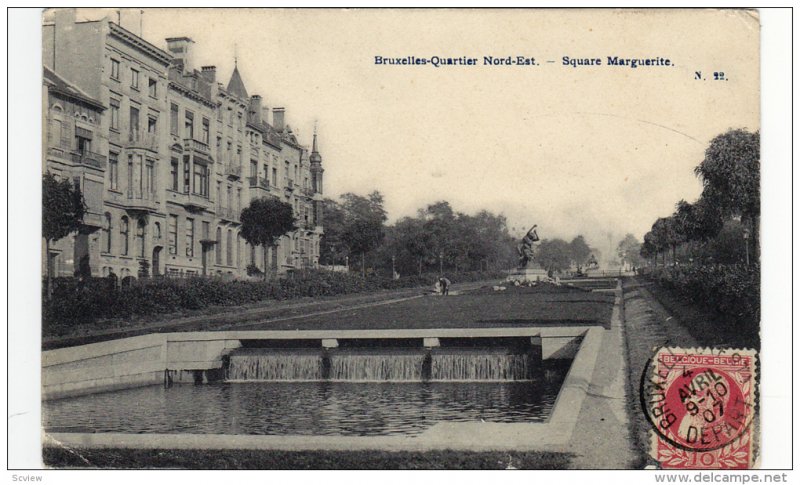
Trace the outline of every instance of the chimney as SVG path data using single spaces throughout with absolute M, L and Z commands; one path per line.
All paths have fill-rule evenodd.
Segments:
M 285 108 L 281 107 L 273 108 L 273 125 L 275 129 L 279 132 L 284 132 L 284 120 Z
M 216 66 L 201 66 L 201 76 L 209 83 L 213 86 L 216 82 Z
M 191 38 L 185 37 L 166 38 L 167 45 L 167 49 L 183 68 L 183 73 L 190 72 L 193 68 L 192 44 L 194 43 Z
M 250 113 L 250 118 L 257 124 L 261 122 L 262 106 L 262 99 L 260 95 L 255 94 L 251 96 L 250 101 L 250 105 L 249 109 Z

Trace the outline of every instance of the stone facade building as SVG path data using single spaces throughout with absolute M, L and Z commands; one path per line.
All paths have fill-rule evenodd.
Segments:
M 322 160 L 317 148 L 315 133 L 311 153 L 299 141 L 286 121 L 284 108 L 266 109 L 259 95 L 248 95 L 237 64 L 226 86 L 218 82 L 215 66 L 196 67 L 193 62 L 193 41 L 186 37 L 168 38 L 165 51 L 107 19 L 77 22 L 74 9 L 54 10 L 43 26 L 45 149 L 45 169 L 79 183 L 89 208 L 82 231 L 55 243 L 51 250 L 52 269 L 59 276 L 73 275 L 81 258 L 88 259 L 93 276 L 115 274 L 121 278 L 148 275 L 185 276 L 216 275 L 244 278 L 249 268 L 273 274 L 317 266 L 322 225 Z M 264 251 L 250 246 L 241 236 L 240 213 L 251 200 L 271 196 L 292 205 L 299 230 L 284 236 L 275 250 Z

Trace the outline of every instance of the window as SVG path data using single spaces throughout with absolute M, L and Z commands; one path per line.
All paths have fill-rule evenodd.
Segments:
M 232 189 L 231 185 L 227 185 L 227 195 L 226 199 L 228 208 L 233 208 L 232 203 Z
M 229 267 L 233 265 L 233 247 L 232 230 L 228 228 L 227 232 L 226 243 L 226 263 Z
M 208 184 L 209 180 L 208 175 L 208 167 L 204 165 L 199 163 L 194 163 L 194 193 L 208 198 Z
M 144 219 L 140 218 L 137 223 L 136 236 L 136 253 L 139 258 L 145 258 L 145 232 L 146 224 Z
M 153 235 L 153 239 L 156 241 L 160 241 L 162 236 L 161 235 L 161 226 L 159 222 L 155 222 L 154 224 Z
M 110 128 L 115 130 L 119 130 L 119 117 L 120 101 L 115 99 L 110 99 Z
M 191 180 L 190 175 L 190 156 L 185 154 L 183 158 L 184 168 L 184 181 L 183 193 L 189 193 Z
M 215 261 L 217 265 L 222 264 L 222 234 L 221 228 L 218 227 L 216 230 Z
M 173 103 L 170 108 L 170 133 L 177 136 L 179 133 L 179 106 Z
M 102 231 L 102 251 L 105 253 L 111 253 L 111 238 L 112 222 L 112 218 L 110 213 L 105 213 L 104 216 Z
M 269 183 L 269 169 L 267 164 L 264 165 L 264 171 L 265 181 L 268 185 Z
M 152 78 L 149 78 L 148 84 L 148 88 L 149 96 L 153 97 L 157 97 L 157 80 Z
M 255 160 L 251 160 L 250 165 L 250 177 L 254 179 L 258 176 L 257 162 Z
M 91 139 L 82 136 L 76 135 L 75 138 L 75 145 L 78 152 L 82 155 L 84 155 L 91 151 Z
M 170 171 L 171 177 L 171 189 L 176 192 L 179 191 L 179 159 L 176 157 L 171 157 L 171 167 Z
M 238 121 L 237 128 L 238 131 L 242 131 L 243 127 L 243 115 L 242 111 L 237 113 L 238 117 Z
M 131 68 L 131 85 L 130 83 L 131 88 L 138 90 L 139 88 L 139 71 L 135 69 Z
M 118 163 L 118 154 L 110 151 L 109 156 L 109 183 L 110 189 L 114 190 L 118 190 Z
M 185 126 L 184 139 L 193 139 L 194 134 L 193 125 L 193 112 L 186 110 L 185 113 Z
M 148 121 L 147 130 L 148 134 L 150 134 L 155 135 L 157 131 L 157 120 L 156 116 L 148 115 Z
M 210 223 L 207 221 L 202 221 L 202 241 L 208 241 L 210 238 Z
M 222 159 L 222 141 L 221 137 L 218 136 L 216 139 L 216 161 L 221 163 Z
M 119 61 L 115 59 L 111 59 L 111 78 L 115 80 L 119 80 L 119 72 L 120 63 Z
M 240 168 L 243 164 L 243 153 L 242 148 L 241 146 L 237 146 L 237 157 L 238 165 Z
M 155 193 L 155 179 L 154 160 L 150 159 L 146 160 L 145 173 L 145 182 L 144 191 L 148 198 Z
M 131 198 L 133 197 L 133 189 L 134 183 L 133 179 L 134 175 L 134 170 L 133 155 L 129 153 L 128 158 L 127 183 L 128 183 L 128 197 Z
M 208 119 L 204 117 L 202 120 L 202 136 L 201 141 L 207 145 L 210 143 L 210 124 L 209 119 Z
M 194 219 L 188 218 L 187 217 L 185 226 L 186 246 L 186 256 L 193 257 L 194 253 Z
M 120 229 L 120 233 L 122 248 L 122 255 L 127 257 L 129 250 L 129 238 L 128 240 L 129 232 L 129 219 L 124 215 L 121 219 Z
M 177 253 L 177 240 L 178 218 L 176 215 L 169 215 L 168 228 L 168 238 L 169 254 L 176 255 Z
M 273 185 L 277 186 L 277 169 L 278 168 L 274 167 L 272 169 L 272 179 Z
M 131 107 L 130 110 L 129 136 L 129 141 L 139 141 L 139 109 L 135 107 Z

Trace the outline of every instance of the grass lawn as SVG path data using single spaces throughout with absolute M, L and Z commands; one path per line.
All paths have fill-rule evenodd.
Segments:
M 520 325 L 609 325 L 614 299 L 613 295 L 594 293 L 571 289 L 563 289 L 559 291 L 538 291 L 534 288 L 512 288 L 505 291 L 478 291 L 443 297 L 434 295 L 372 308 L 346 310 L 331 314 L 305 317 L 282 322 L 273 322 L 260 325 L 249 325 L 247 329 L 359 329 L 492 327 Z
M 249 450 L 169 450 L 147 449 L 85 449 L 69 450 L 46 446 L 43 450 L 43 460 L 46 466 L 58 468 L 104 468 L 127 469 L 157 468 L 162 469 L 372 469 L 504 469 L 510 465 L 518 469 L 562 469 L 570 467 L 571 455 L 566 453 L 547 452 L 467 452 L 446 450 L 426 452 L 342 451 L 306 451 L 300 452 Z

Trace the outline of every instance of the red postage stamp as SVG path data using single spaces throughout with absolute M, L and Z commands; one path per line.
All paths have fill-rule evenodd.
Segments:
M 651 455 L 664 468 L 691 469 L 748 469 L 754 465 L 754 430 L 757 414 L 756 353 L 750 350 L 660 348 L 642 377 L 641 388 L 642 407 L 654 429 L 651 441 Z

